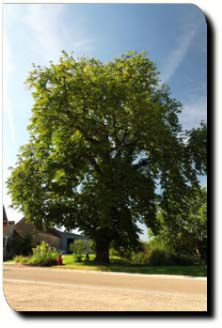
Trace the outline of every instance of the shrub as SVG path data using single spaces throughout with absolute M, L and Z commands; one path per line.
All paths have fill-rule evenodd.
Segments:
M 88 240 L 85 242 L 88 242 L 89 250 L 89 254 L 97 252 L 96 251 L 96 246 L 94 241 L 92 240 Z
M 29 260 L 29 257 L 21 256 L 22 255 L 18 255 L 14 257 L 14 260 L 16 263 L 27 264 Z
M 43 242 L 35 248 L 33 248 L 33 254 L 28 263 L 31 264 L 37 264 L 50 266 L 51 265 L 56 265 L 57 263 L 56 258 L 57 260 L 58 253 L 55 249 L 55 248 L 50 247 L 45 241 L 41 241 Z
M 130 260 L 132 256 L 132 252 L 131 250 L 126 248 L 121 248 L 121 247 L 117 250 L 116 251 L 116 255 L 123 259 Z
M 147 253 L 143 252 L 138 252 L 133 254 L 131 259 L 132 261 L 132 263 L 137 264 L 149 264 L 149 255 Z
M 191 265 L 195 264 L 193 256 L 186 256 L 182 254 L 176 254 L 175 251 L 174 251 L 167 247 L 163 247 L 163 245 L 159 245 L 155 243 L 147 243 L 149 244 L 144 244 L 144 248 L 143 252 L 138 252 L 133 254 L 132 258 L 132 262 L 136 264 L 141 264 L 153 266 L 179 265 Z
M 20 256 L 15 256 L 13 260 L 17 263 L 27 264 L 34 265 L 42 265 L 47 266 L 56 265 L 57 263 L 57 258 L 59 254 L 55 249 L 51 247 L 44 241 L 42 241 L 42 243 L 31 250 L 33 251 L 33 255 L 28 257 Z
M 149 260 L 151 252 L 151 249 L 148 243 L 146 242 L 142 242 L 141 245 L 141 247 L 139 251 L 133 253 L 131 257 L 132 263 L 137 264 L 149 264 Z
M 153 266 L 166 265 L 175 264 L 171 262 L 172 258 L 171 260 L 170 254 L 166 251 L 162 249 L 154 249 L 151 254 L 149 258 L 149 264 Z
M 196 261 L 195 258 L 195 257 L 191 255 L 190 256 L 186 255 L 181 255 L 173 254 L 172 257 L 172 259 L 176 266 L 177 265 L 190 265 L 199 264 L 198 262 L 198 258 Z
M 114 248 L 112 246 L 109 252 L 110 256 L 113 257 L 118 257 L 119 256 L 119 252 Z
M 73 256 L 75 262 L 75 259 L 77 262 L 81 262 L 82 260 L 82 255 L 87 253 L 87 242 L 84 240 L 75 240 L 70 246 L 70 250 L 72 250 L 74 255 L 76 256 Z

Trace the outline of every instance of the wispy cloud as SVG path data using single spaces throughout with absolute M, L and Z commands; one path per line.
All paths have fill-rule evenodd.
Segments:
M 183 34 L 180 39 L 177 47 L 174 49 L 172 51 L 167 57 L 164 69 L 162 71 L 161 76 L 161 80 L 166 83 L 168 82 L 175 73 L 177 69 L 180 65 L 185 57 L 189 49 L 196 34 L 198 28 L 196 27 L 192 27 Z
M 61 32 L 59 29 L 59 22 L 61 22 L 62 17 L 64 10 L 64 6 L 60 5 L 58 6 L 38 4 L 38 5 L 33 4 L 27 6 L 23 16 L 22 20 L 26 27 L 27 33 L 31 33 L 32 43 L 32 47 L 37 55 L 47 60 L 54 59 L 58 52 L 63 49 L 63 44 L 61 36 Z
M 207 119 L 207 98 L 205 97 L 199 97 L 195 102 L 191 102 L 186 104 L 184 104 L 182 113 L 180 115 L 180 120 L 182 124 L 184 129 L 189 129 L 193 128 L 198 127 L 201 121 L 206 121 Z
M 79 32 L 77 28 L 73 29 L 69 29 L 68 24 L 65 24 L 65 16 L 67 8 L 65 5 L 57 4 L 58 5 L 48 4 L 39 4 L 37 5 L 28 5 L 22 20 L 26 27 L 28 33 L 31 33 L 32 39 L 32 47 L 39 57 L 46 61 L 58 59 L 58 57 L 61 53 L 62 50 L 70 50 L 77 51 L 81 50 L 82 53 L 87 52 L 93 44 L 93 40 L 85 37 L 83 31 Z
M 74 49 L 78 50 L 83 49 L 85 51 L 91 50 L 90 49 L 92 46 L 94 42 L 94 40 L 90 39 L 84 39 L 86 40 L 82 40 L 75 42 L 74 43 Z
M 9 93 L 10 86 L 13 78 L 13 72 L 19 68 L 14 64 L 17 60 L 15 50 L 15 43 L 13 47 L 10 43 L 11 37 L 9 32 L 16 28 L 16 26 L 23 27 L 29 37 L 28 43 L 24 44 L 23 55 L 28 57 L 27 68 L 33 62 L 41 65 L 45 65 L 51 60 L 56 61 L 61 54 L 61 50 L 73 51 L 80 55 L 87 55 L 93 46 L 93 40 L 88 37 L 87 33 L 81 29 L 70 27 L 66 20 L 67 6 L 60 4 L 55 5 L 51 4 L 27 4 L 16 7 L 12 5 L 6 5 L 4 12 L 4 23 L 3 64 L 3 77 L 4 81 L 3 90 L 3 108 L 7 118 L 7 123 L 10 133 L 11 141 L 15 143 L 15 122 L 13 110 L 13 104 L 15 104 Z M 20 56 L 23 54 L 20 51 Z

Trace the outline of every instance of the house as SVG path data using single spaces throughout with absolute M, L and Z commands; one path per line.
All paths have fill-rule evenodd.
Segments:
M 13 249 L 13 242 L 9 241 L 14 239 L 11 237 L 16 236 L 23 239 L 31 235 L 35 243 L 35 244 L 39 244 L 43 241 L 47 242 L 51 246 L 55 248 L 63 253 L 70 253 L 70 244 L 77 240 L 87 240 L 87 238 L 83 236 L 69 232 L 61 231 L 55 228 L 50 228 L 45 231 L 36 229 L 33 223 L 27 223 L 25 218 L 22 218 L 18 223 L 17 221 L 16 225 L 14 221 L 9 221 L 6 214 L 5 208 L 3 206 L 3 239 L 4 259 L 9 258 L 14 254 Z
M 4 206 L 3 207 L 3 257 L 4 259 L 10 257 L 12 254 L 12 250 L 7 250 L 7 245 L 11 237 L 13 236 L 15 223 L 14 221 L 10 221 L 8 220 L 6 212 Z
M 22 218 L 17 224 L 16 223 L 14 229 L 18 235 L 22 238 L 23 238 L 27 236 L 32 234 L 33 238 L 37 244 L 41 243 L 43 241 L 47 242 L 50 246 L 54 247 L 64 253 L 69 253 L 70 251 L 70 244 L 74 242 L 76 240 L 86 240 L 87 238 L 83 236 L 69 232 L 67 232 L 61 231 L 55 228 L 50 228 L 46 230 L 48 231 L 43 231 L 37 230 L 33 224 L 31 223 L 27 223 L 25 219 L 26 218 Z

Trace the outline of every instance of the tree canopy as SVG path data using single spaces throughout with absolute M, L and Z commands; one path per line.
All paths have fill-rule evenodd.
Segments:
M 189 156 L 195 165 L 195 168 L 199 174 L 207 174 L 207 127 L 206 123 L 202 121 L 199 127 L 195 129 L 191 129 L 191 130 L 187 132 L 188 138 L 188 145 L 187 149 L 189 154 Z
M 30 141 L 22 147 L 15 166 L 8 181 L 8 186 L 12 199 L 13 205 L 21 210 L 29 220 L 39 226 L 47 226 L 53 224 L 71 229 L 78 228 L 96 242 L 96 254 L 98 262 L 108 262 L 110 242 L 114 242 L 117 247 L 136 247 L 139 236 L 138 222 L 144 223 L 154 231 L 158 230 L 157 206 L 162 208 L 168 220 L 174 224 L 176 215 L 185 214 L 189 211 L 185 198 L 191 195 L 198 186 L 197 171 L 194 166 L 190 145 L 181 135 L 182 131 L 178 116 L 182 108 L 180 103 L 171 96 L 168 86 L 160 84 L 156 67 L 144 53 L 130 52 L 105 64 L 93 58 L 76 58 L 63 52 L 58 64 L 51 62 L 48 67 L 34 66 L 27 80 L 27 85 L 32 89 L 34 101 L 31 120 L 29 125 Z M 196 139 L 194 131 L 190 136 L 190 140 Z M 161 188 L 161 193 L 156 192 Z
M 183 255 L 187 255 L 191 257 L 196 257 L 200 260 L 206 263 L 207 257 L 207 193 L 206 188 L 203 187 L 196 190 L 192 195 L 192 197 L 187 198 L 187 202 L 189 206 L 189 210 L 186 216 L 177 216 L 177 229 L 173 226 L 168 223 L 160 210 L 157 216 L 157 220 L 158 220 L 160 224 L 158 233 L 156 238 L 161 245 L 162 241 L 165 245 L 169 246 L 178 254 Z

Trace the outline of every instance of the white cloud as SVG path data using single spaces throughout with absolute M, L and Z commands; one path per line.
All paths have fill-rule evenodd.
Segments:
M 161 80 L 166 83 L 169 81 L 174 74 L 186 55 L 189 49 L 196 34 L 198 28 L 197 27 L 193 27 L 188 31 L 187 30 L 181 38 L 177 48 L 173 50 L 172 51 L 168 56 L 166 60 L 165 66 L 161 74 Z
M 13 30 L 16 25 L 24 26 L 26 32 L 29 36 L 30 43 L 24 45 L 24 57 L 28 51 L 28 56 L 30 63 L 33 62 L 43 65 L 47 64 L 49 60 L 56 60 L 60 55 L 62 50 L 72 50 L 81 55 L 87 55 L 93 44 L 93 40 L 86 37 L 84 31 L 77 28 L 77 26 L 71 28 L 66 21 L 66 6 L 62 4 L 52 5 L 54 4 L 27 4 L 19 6 L 7 5 L 4 9 L 4 33 L 3 56 L 3 109 L 6 114 L 8 125 L 10 131 L 11 141 L 15 143 L 15 128 L 13 110 L 13 99 L 10 99 L 9 91 L 10 83 L 16 68 L 15 61 L 16 63 L 16 54 L 12 52 L 9 36 L 9 31 Z
M 76 51 L 81 50 L 81 53 L 88 51 L 92 45 L 93 40 L 84 37 L 84 31 L 80 31 L 75 25 L 75 28 L 70 28 L 68 23 L 65 24 L 65 16 L 67 7 L 65 5 L 57 4 L 56 5 L 50 4 L 39 4 L 35 5 L 33 4 L 27 6 L 22 21 L 27 27 L 27 33 L 30 33 L 32 38 L 32 48 L 37 55 L 44 60 L 44 62 L 57 59 L 61 53 L 62 50 L 71 50 Z
M 32 46 L 40 57 L 42 57 L 47 60 L 53 59 L 58 52 L 62 50 L 62 46 L 61 31 L 59 31 L 59 24 L 64 11 L 64 7 L 60 5 L 58 6 L 38 4 L 38 5 L 33 4 L 27 6 L 22 20 L 27 27 L 27 33 L 30 33 L 32 38 Z
M 89 50 L 91 47 L 94 41 L 90 39 L 84 39 L 86 40 L 82 40 L 75 42 L 74 43 L 74 49 L 84 49 L 84 51 Z
M 188 103 L 183 105 L 183 110 L 181 114 L 180 115 L 180 121 L 182 124 L 184 129 L 188 129 L 198 127 L 201 121 L 207 121 L 207 98 L 205 97 L 201 97 L 194 102 Z

